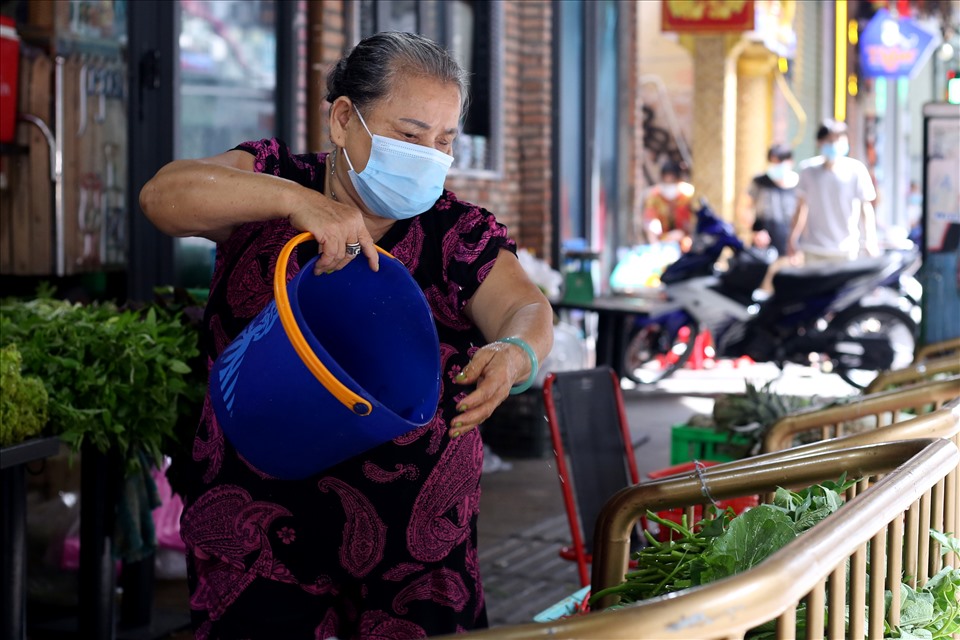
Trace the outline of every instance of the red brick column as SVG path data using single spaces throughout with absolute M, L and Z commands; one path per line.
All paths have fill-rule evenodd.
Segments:
M 307 81 L 307 148 L 312 151 L 328 150 L 330 146 L 329 139 L 328 116 L 329 105 L 326 101 L 326 77 L 331 66 L 336 63 L 345 52 L 347 41 L 344 15 L 345 9 L 343 0 L 315 0 L 308 3 L 308 58 Z

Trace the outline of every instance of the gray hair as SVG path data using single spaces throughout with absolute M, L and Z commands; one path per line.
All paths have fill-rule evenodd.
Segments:
M 381 32 L 362 40 L 346 55 L 341 58 L 327 77 L 327 100 L 332 104 L 338 97 L 347 96 L 359 108 L 376 102 L 389 94 L 397 77 L 403 74 L 418 75 L 457 85 L 461 96 L 461 117 L 465 114 L 468 100 L 468 86 L 467 75 L 450 53 L 435 42 L 420 35 L 403 32 Z

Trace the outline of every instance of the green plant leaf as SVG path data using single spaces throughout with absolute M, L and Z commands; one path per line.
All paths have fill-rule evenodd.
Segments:
M 717 538 L 703 555 L 702 559 L 706 566 L 701 578 L 704 583 L 709 582 L 744 571 L 754 566 L 778 550 L 795 537 L 793 520 L 782 511 L 766 505 L 761 505 L 743 513 L 731 522 L 725 534 Z
M 110 302 L 80 305 L 40 296 L 32 300 L 0 300 L 0 346 L 15 344 L 22 352 L 24 373 L 39 377 L 49 397 L 49 429 L 76 450 L 88 441 L 104 452 L 114 449 L 128 464 L 128 471 L 139 468 L 139 450 L 147 451 L 154 460 L 175 444 L 175 426 L 182 420 L 196 420 L 206 384 L 206 362 L 197 349 L 199 321 L 189 320 L 163 303 L 140 309 L 122 309 Z
M 181 374 L 187 374 L 191 372 L 190 368 L 187 364 L 180 360 L 175 360 L 169 361 L 169 367 L 173 372 Z

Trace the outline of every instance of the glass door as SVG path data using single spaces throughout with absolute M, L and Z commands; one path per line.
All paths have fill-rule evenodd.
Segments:
M 283 138 L 295 152 L 303 152 L 306 140 L 306 0 L 140 0 L 129 4 L 129 42 L 131 66 L 130 189 L 135 194 L 165 164 L 175 159 L 204 157 L 222 153 L 247 140 L 274 137 Z M 159 232 L 143 215 L 134 198 L 131 222 L 131 295 L 138 299 L 151 299 L 154 286 L 171 284 L 189 288 L 207 289 L 213 265 L 213 243 L 202 239 L 172 239 Z
M 180 14 L 178 39 L 180 72 L 177 144 L 177 158 L 193 158 L 213 155 L 230 149 L 240 142 L 270 135 L 275 131 L 277 70 L 276 0 L 180 0 Z
M 175 91 L 176 111 L 176 134 L 175 155 L 177 159 L 205 157 L 225 152 L 243 141 L 275 135 L 277 114 L 277 0 L 179 0 L 178 42 L 179 56 L 179 82 Z M 178 238 L 174 244 L 175 281 L 178 285 L 190 288 L 204 288 L 210 283 L 216 244 L 203 238 Z

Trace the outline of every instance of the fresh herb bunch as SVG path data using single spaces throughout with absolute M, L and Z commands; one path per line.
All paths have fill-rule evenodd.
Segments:
M 883 639 L 888 640 L 953 640 L 960 631 L 960 569 L 947 566 L 927 580 L 921 589 L 915 589 L 905 583 L 900 584 L 899 624 L 893 629 L 887 621 L 892 603 L 891 591 L 885 591 Z M 776 620 L 772 620 L 748 631 L 745 637 L 751 640 L 772 640 L 778 637 Z M 960 540 L 931 529 L 930 536 L 940 544 L 942 556 L 949 552 L 960 553 Z M 808 611 L 805 604 L 800 604 L 796 611 L 796 637 L 805 637 L 808 625 Z M 849 612 L 845 610 L 845 624 L 849 630 Z M 864 612 L 869 615 L 869 605 Z M 830 621 L 824 618 L 824 625 Z
M 34 376 L 22 376 L 22 357 L 16 345 L 10 344 L 0 349 L 0 446 L 5 447 L 20 443 L 40 433 L 47 424 L 48 395 L 42 382 Z
M 693 586 L 701 585 L 748 570 L 779 550 L 798 535 L 840 508 L 843 503 L 842 493 L 855 483 L 842 476 L 838 482 L 826 482 L 795 492 L 780 488 L 776 491 L 774 502 L 754 507 L 736 516 L 731 508 L 688 527 L 684 516 L 679 525 L 648 511 L 647 518 L 671 529 L 677 534 L 669 542 L 659 542 L 649 532 L 644 531 L 650 546 L 636 552 L 637 570 L 627 574 L 623 583 L 600 591 L 591 597 L 591 603 L 608 595 L 618 595 L 622 604 L 636 602 Z
M 712 540 L 721 535 L 734 515 L 733 510 L 729 508 L 716 516 L 699 521 L 695 526 L 688 526 L 686 515 L 682 515 L 680 523 L 664 519 L 649 510 L 646 515 L 647 519 L 673 531 L 670 541 L 660 542 L 645 528 L 644 533 L 649 545 L 636 552 L 634 556 L 638 566 L 637 570 L 626 574 L 624 582 L 600 591 L 591 596 L 591 604 L 608 595 L 619 595 L 621 605 L 644 600 L 692 586 L 697 583 L 694 574 L 698 565 L 697 561 L 708 548 Z
M 950 640 L 960 633 L 960 568 L 947 566 L 928 579 L 921 589 L 914 589 L 903 582 L 900 587 L 900 624 L 893 630 L 885 623 L 885 638 L 895 638 L 900 639 L 923 638 L 933 640 Z M 960 556 L 960 540 L 931 529 L 930 536 L 939 543 L 942 556 L 951 551 Z M 885 605 L 888 612 L 892 601 L 891 594 L 888 590 L 885 595 Z
M 176 314 L 154 305 L 139 310 L 122 309 L 111 303 L 77 304 L 51 298 L 48 291 L 41 291 L 35 300 L 7 300 L 0 303 L 0 345 L 16 343 L 22 354 L 24 371 L 41 379 L 50 397 L 50 429 L 75 450 L 88 441 L 105 453 L 115 450 L 125 461 L 128 473 L 139 469 L 141 449 L 152 463 L 160 463 L 165 446 L 176 437 L 174 430 L 181 402 L 203 394 L 203 388 L 193 389 L 186 378 L 192 372 L 186 361 L 197 356 L 197 332 L 187 329 Z
M 180 398 L 177 421 L 174 429 L 175 437 L 164 447 L 164 454 L 171 458 L 171 463 L 166 472 L 166 476 L 174 493 L 184 495 L 190 480 L 190 465 L 184 463 L 192 458 L 193 437 L 199 422 L 208 381 L 207 358 L 199 349 L 193 357 L 184 359 L 191 371 L 185 377 L 188 393 Z M 200 336 L 202 329 L 206 299 L 184 288 L 167 286 L 156 288 L 154 304 L 169 314 L 179 319 L 185 331 Z

